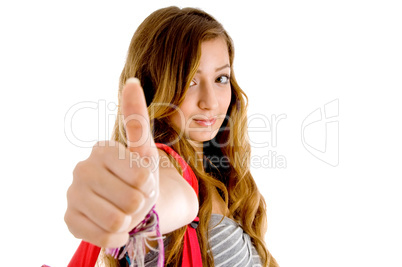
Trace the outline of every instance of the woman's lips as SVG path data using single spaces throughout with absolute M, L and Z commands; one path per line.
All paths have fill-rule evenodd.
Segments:
M 216 121 L 215 117 L 214 119 L 208 120 L 195 120 L 195 122 L 202 126 L 209 126 L 213 125 Z

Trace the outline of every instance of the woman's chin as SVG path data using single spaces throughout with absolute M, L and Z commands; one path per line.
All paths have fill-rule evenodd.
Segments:
M 201 143 L 212 140 L 216 135 L 216 131 L 212 132 L 207 132 L 201 133 L 203 132 L 199 132 L 196 134 L 190 135 L 190 139 L 195 142 L 200 143 Z

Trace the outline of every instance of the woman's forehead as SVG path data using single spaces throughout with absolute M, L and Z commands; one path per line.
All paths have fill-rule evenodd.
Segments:
M 201 53 L 200 64 L 197 70 L 197 73 L 201 73 L 205 71 L 219 71 L 227 67 L 230 67 L 229 54 L 227 45 L 226 41 L 222 38 L 216 38 L 211 40 L 205 41 L 201 44 Z

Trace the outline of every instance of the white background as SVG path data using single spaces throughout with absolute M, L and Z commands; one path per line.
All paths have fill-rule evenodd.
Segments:
M 0 183 L 1 211 L 0 230 L 2 266 L 66 266 L 79 242 L 68 231 L 63 220 L 66 204 L 65 193 L 72 179 L 72 170 L 77 162 L 86 158 L 96 140 L 110 138 L 114 112 L 106 108 L 106 115 L 98 126 L 98 108 L 77 112 L 68 125 L 88 147 L 81 147 L 67 138 L 65 132 L 65 117 L 71 107 L 81 102 L 116 104 L 118 80 L 132 35 L 140 22 L 154 10 L 171 5 L 200 7 L 214 16 L 223 24 L 234 40 L 236 49 L 235 70 L 240 85 L 249 96 L 249 116 L 257 113 L 270 119 L 272 115 L 287 115 L 277 126 L 277 145 L 253 150 L 253 156 L 262 157 L 273 151 L 286 158 L 286 168 L 271 166 L 253 167 L 252 171 L 267 202 L 269 230 L 266 237 L 268 248 L 282 267 L 293 266 L 325 267 L 334 266 L 402 266 L 401 167 L 401 103 L 398 91 L 402 91 L 402 10 L 396 1 L 308 1 L 238 1 L 104 1 L 3 1 L 0 5 L 0 54 L 1 178 Z M 334 167 L 316 158 L 305 149 L 301 140 L 301 126 L 304 119 L 313 111 L 336 99 L 339 105 L 339 164 Z M 312 145 L 317 147 L 325 141 L 324 123 L 315 125 L 316 138 L 309 138 Z M 250 138 L 257 143 L 271 141 L 271 132 L 250 133 Z M 256 120 L 254 126 L 262 125 Z

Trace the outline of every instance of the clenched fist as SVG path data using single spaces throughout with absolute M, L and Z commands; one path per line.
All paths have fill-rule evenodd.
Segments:
M 129 78 L 122 92 L 122 111 L 124 116 L 127 138 L 127 147 L 115 141 L 106 141 L 98 142 L 87 159 L 78 163 L 73 172 L 73 181 L 67 193 L 68 206 L 65 215 L 65 221 L 71 233 L 76 237 L 101 247 L 119 247 L 125 244 L 128 238 L 128 232 L 143 220 L 145 216 L 156 202 L 159 195 L 159 173 L 158 152 L 151 134 L 146 103 L 143 91 L 137 78 Z

